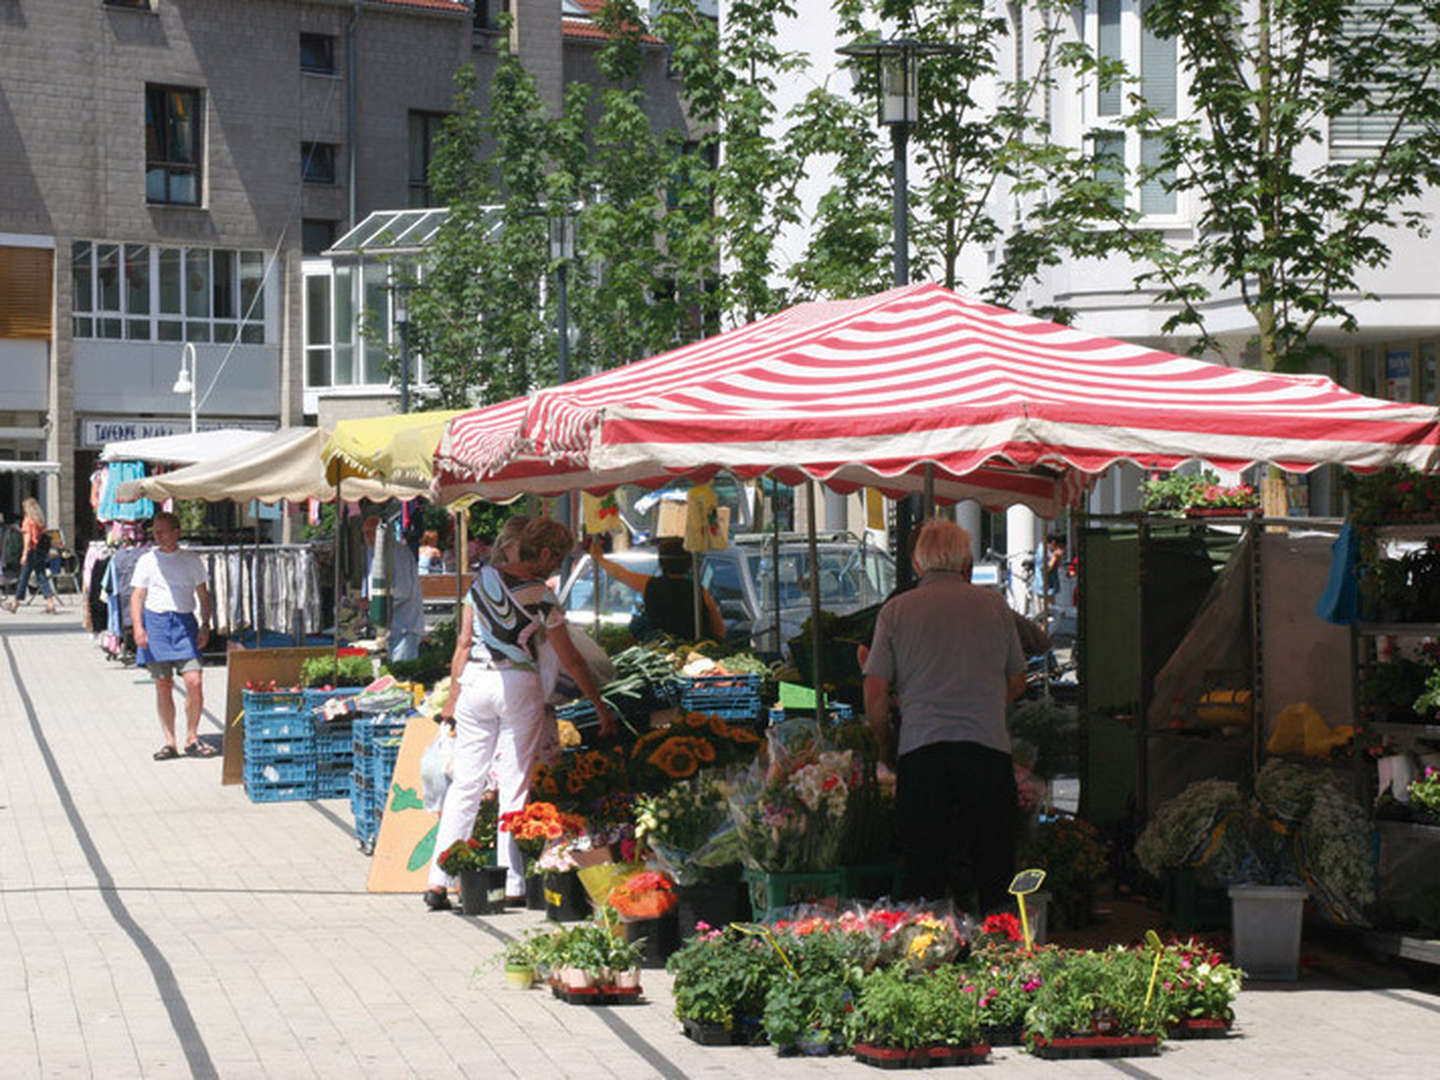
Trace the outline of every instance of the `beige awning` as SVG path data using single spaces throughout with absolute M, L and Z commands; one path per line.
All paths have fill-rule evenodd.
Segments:
M 296 503 L 314 497 L 325 501 L 335 498 L 335 485 L 328 477 L 320 454 L 331 433 L 323 428 L 284 428 L 224 459 L 203 462 L 160 475 L 123 483 L 117 501 L 128 502 L 146 498 L 157 501 L 169 498 L 244 502 L 254 500 L 269 503 L 285 499 Z M 366 499 L 381 501 L 391 498 L 409 499 L 427 493 L 420 485 L 349 478 L 344 480 L 341 495 L 347 501 Z

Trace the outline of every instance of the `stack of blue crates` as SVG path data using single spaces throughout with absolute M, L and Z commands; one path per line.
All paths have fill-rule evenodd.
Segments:
M 302 693 L 247 691 L 243 692 L 245 740 L 244 782 L 247 795 L 255 803 L 314 798 L 316 769 L 314 724 Z
M 726 721 L 758 721 L 761 713 L 761 677 L 758 673 L 737 675 L 713 675 L 693 676 L 685 679 L 681 695 L 681 708 L 685 711 L 717 716 Z
M 352 725 L 353 772 L 351 778 L 350 800 L 354 818 L 357 845 L 368 854 L 372 851 L 386 804 L 396 762 L 407 723 L 405 714 L 357 715 Z
M 349 720 L 327 721 L 318 711 L 330 697 L 343 696 L 334 691 L 261 692 L 245 690 L 243 696 L 245 715 L 245 788 L 250 800 L 260 802 L 347 797 L 350 793 L 352 766 L 351 729 Z

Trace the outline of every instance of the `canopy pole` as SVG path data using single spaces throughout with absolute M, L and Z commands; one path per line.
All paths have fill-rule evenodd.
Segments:
M 600 599 L 601 579 L 601 573 L 598 559 L 592 558 L 591 562 L 592 568 L 592 599 L 593 615 L 591 632 L 596 641 L 600 641 L 601 607 Z
M 825 701 L 822 678 L 819 573 L 815 503 L 816 489 L 813 479 L 806 478 L 807 535 L 809 555 L 809 583 L 811 606 L 811 636 L 812 666 L 815 695 L 816 723 L 822 723 L 825 716 Z
M 924 465 L 923 484 L 923 516 L 927 519 L 935 515 L 934 464 L 927 461 Z
M 772 587 L 775 641 L 775 652 L 783 657 L 784 645 L 781 638 L 779 554 L 778 479 L 771 473 L 772 563 Z
M 694 642 L 703 640 L 701 610 L 702 606 L 701 589 L 699 579 L 699 564 L 700 552 L 694 552 L 692 556 L 691 578 L 692 586 L 692 595 Z
M 456 600 L 454 617 L 458 629 L 462 616 L 465 591 L 465 581 L 468 569 L 468 507 L 457 511 L 452 511 L 452 525 L 456 554 Z
M 335 513 L 333 546 L 333 565 L 332 569 L 333 585 L 332 609 L 333 625 L 332 641 L 334 672 L 338 679 L 340 620 L 342 593 L 341 554 L 341 528 L 343 519 L 341 495 L 341 471 L 338 464 L 333 464 L 336 472 L 335 485 Z

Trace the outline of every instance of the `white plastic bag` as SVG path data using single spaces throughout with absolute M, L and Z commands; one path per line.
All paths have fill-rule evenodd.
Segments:
M 425 809 L 434 812 L 440 812 L 453 774 L 453 754 L 454 736 L 450 725 L 442 723 L 436 735 L 422 756 L 420 767 L 422 794 Z

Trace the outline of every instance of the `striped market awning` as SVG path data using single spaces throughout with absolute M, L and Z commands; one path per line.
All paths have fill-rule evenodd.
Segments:
M 656 483 L 682 476 L 704 477 L 723 467 L 745 478 L 769 471 L 788 484 L 810 477 L 843 492 L 870 485 L 892 494 L 920 489 L 928 464 L 940 498 L 976 498 L 992 508 L 1021 503 L 1048 517 L 1079 495 L 1093 477 L 1119 461 L 1164 471 L 1194 460 L 1231 471 L 1266 462 L 1296 473 L 1332 464 L 1368 469 L 1401 462 L 1425 470 L 1435 466 L 1440 433 L 1434 408 L 1355 395 L 1324 376 L 1275 374 L 1211 363 L 1084 333 L 920 283 L 853 301 L 811 303 L 635 364 L 452 419 L 437 453 L 441 489 L 460 487 L 487 495 L 609 488 L 620 482 Z

